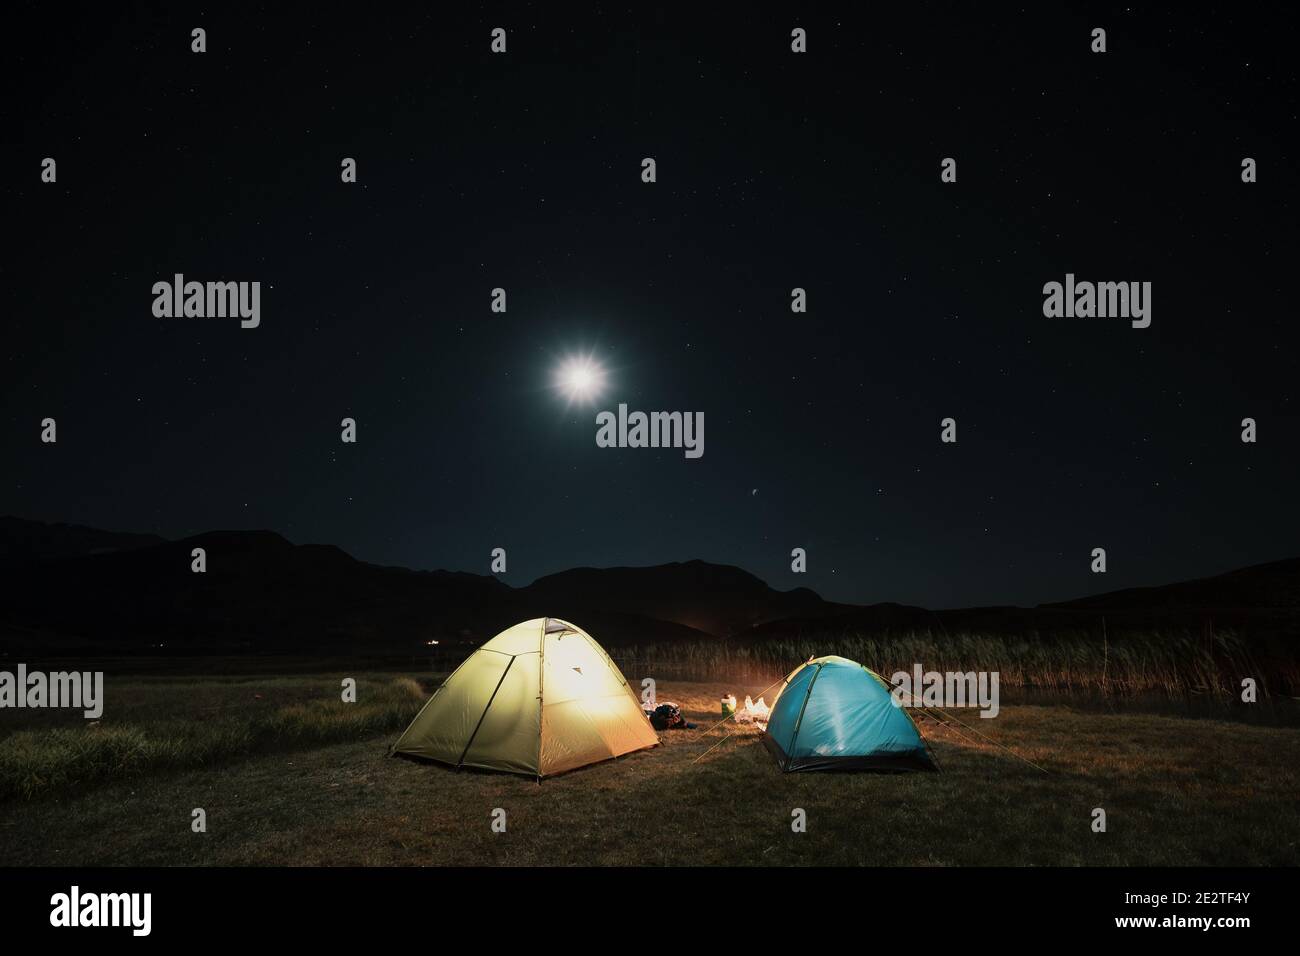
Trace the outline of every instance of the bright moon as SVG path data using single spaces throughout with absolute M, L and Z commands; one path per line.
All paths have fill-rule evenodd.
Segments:
M 556 375 L 556 386 L 565 393 L 571 401 L 586 402 L 593 400 L 599 393 L 604 385 L 605 377 L 604 369 L 590 357 L 578 357 L 566 360 L 559 368 Z

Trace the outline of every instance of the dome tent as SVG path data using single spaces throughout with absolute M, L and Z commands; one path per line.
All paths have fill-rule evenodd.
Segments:
M 508 628 L 478 648 L 440 686 L 394 745 L 391 753 L 439 761 L 459 768 L 465 766 L 545 777 L 658 744 L 658 740 L 632 689 L 614 663 L 592 637 L 576 626 L 555 618 L 536 618 Z
M 873 671 L 844 657 L 830 656 L 809 660 L 787 676 L 772 708 L 763 740 L 783 771 L 818 770 L 937 770 L 909 713 L 893 701 L 889 685 Z

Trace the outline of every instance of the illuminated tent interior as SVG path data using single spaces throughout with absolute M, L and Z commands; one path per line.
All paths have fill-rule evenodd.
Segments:
M 828 656 L 809 660 L 787 676 L 772 708 L 763 740 L 783 771 L 822 770 L 875 770 L 886 771 L 937 770 L 908 711 L 894 703 L 888 683 L 865 666 L 842 657 Z
M 393 754 L 430 759 L 454 766 L 512 772 L 543 778 L 655 745 L 659 742 L 635 694 L 613 661 L 590 635 L 574 625 L 555 618 L 538 618 L 512 626 L 482 645 L 454 671 L 428 701 L 393 747 Z

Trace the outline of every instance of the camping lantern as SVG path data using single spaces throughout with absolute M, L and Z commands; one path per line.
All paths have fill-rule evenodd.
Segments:
M 729 694 L 721 697 L 720 701 L 721 707 L 721 716 L 725 718 L 731 716 L 736 713 L 737 700 L 734 694 Z

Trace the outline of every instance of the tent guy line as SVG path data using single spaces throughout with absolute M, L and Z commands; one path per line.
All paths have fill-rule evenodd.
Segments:
M 1049 771 L 1017 753 L 1010 748 L 990 738 L 966 724 L 942 708 L 932 705 L 927 705 L 917 702 L 913 705 L 922 713 L 933 710 L 938 712 L 971 731 L 991 744 L 1004 750 L 1038 770 L 1044 774 L 1051 775 Z M 949 727 L 944 722 L 937 721 L 942 726 Z

